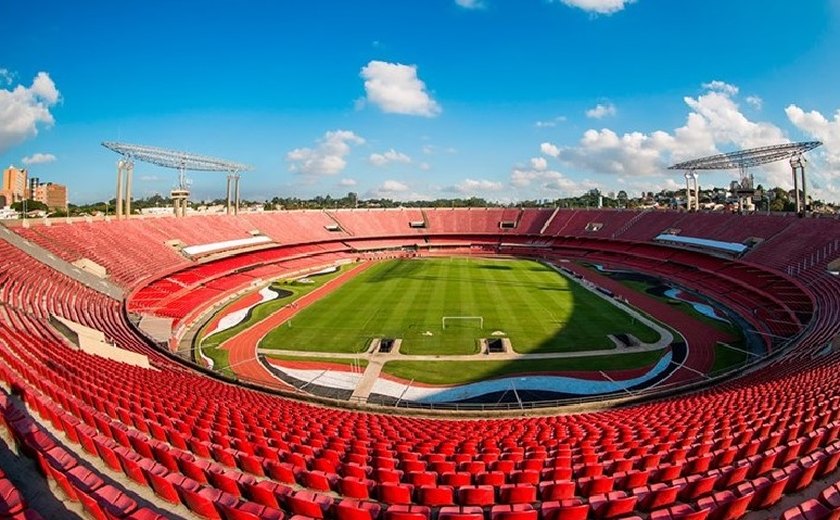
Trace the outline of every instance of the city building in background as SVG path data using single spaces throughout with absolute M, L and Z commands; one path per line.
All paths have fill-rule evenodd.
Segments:
M 26 169 L 19 169 L 12 165 L 3 171 L 2 188 L 0 191 L 0 207 L 6 207 L 23 200 L 29 195 L 29 187 L 27 181 L 28 173 Z
M 49 182 L 36 185 L 32 199 L 43 203 L 47 206 L 49 210 L 64 210 L 67 204 L 67 189 L 65 185 Z

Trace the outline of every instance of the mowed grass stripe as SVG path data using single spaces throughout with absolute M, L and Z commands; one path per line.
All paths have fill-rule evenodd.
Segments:
M 510 336 L 514 349 L 520 352 L 556 352 L 600 349 L 614 347 L 606 335 L 629 332 L 642 338 L 657 337 L 655 332 L 640 324 L 633 324 L 631 318 L 612 305 L 539 263 L 527 260 L 499 260 L 476 258 L 437 258 L 386 261 L 372 267 L 337 290 L 302 311 L 294 318 L 292 327 L 281 327 L 270 332 L 260 347 L 329 352 L 358 352 L 365 349 L 371 337 L 381 336 L 403 338 L 402 353 L 415 355 L 468 354 L 477 352 L 477 338 L 487 337 L 495 330 L 502 330 Z M 441 329 L 442 316 L 484 316 L 485 328 L 481 330 L 477 321 L 448 320 L 446 330 Z

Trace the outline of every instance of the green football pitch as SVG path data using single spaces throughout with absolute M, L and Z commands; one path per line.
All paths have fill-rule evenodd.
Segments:
M 415 355 L 473 354 L 479 352 L 478 339 L 499 331 L 508 336 L 515 351 L 524 353 L 581 351 L 615 348 L 608 335 L 630 333 L 646 343 L 659 340 L 659 334 L 608 302 L 548 267 L 531 260 L 475 258 L 427 258 L 383 261 L 355 277 L 335 291 L 302 310 L 289 322 L 271 331 L 260 343 L 261 348 L 325 352 L 360 352 L 366 350 L 373 337 L 402 338 L 401 353 Z M 442 328 L 442 318 L 449 316 L 483 317 L 483 330 L 478 320 L 448 320 Z

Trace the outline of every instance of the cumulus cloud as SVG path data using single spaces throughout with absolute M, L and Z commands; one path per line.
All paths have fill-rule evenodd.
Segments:
M 825 154 L 830 163 L 833 167 L 840 168 L 840 109 L 835 113 L 832 119 L 828 119 L 821 112 L 814 110 L 807 112 L 797 105 L 791 104 L 785 110 L 788 119 L 800 130 L 813 139 L 823 141 Z
M 463 8 L 472 10 L 476 9 L 480 9 L 484 8 L 484 3 L 480 0 L 455 0 L 456 5 Z
M 599 119 L 610 116 L 614 116 L 617 112 L 617 110 L 614 104 L 610 103 L 601 104 L 599 103 L 594 107 L 586 111 L 585 113 L 588 118 Z
M 760 96 L 752 95 L 745 98 L 745 100 L 750 106 L 756 110 L 761 110 L 763 104 L 763 100 Z
M 368 191 L 365 195 L 366 198 L 378 198 L 398 200 L 419 200 L 427 198 L 419 194 L 412 192 L 410 187 L 406 184 L 397 180 L 389 179 L 378 186 Z
M 358 184 L 356 180 L 351 178 L 344 178 L 339 181 L 339 186 L 346 187 L 352 187 L 357 185 Z
M 395 193 L 408 191 L 409 187 L 404 183 L 394 180 L 385 180 L 379 188 L 380 191 Z
M 383 153 L 374 153 L 369 156 L 369 162 L 375 166 L 380 167 L 385 166 L 391 163 L 411 163 L 411 158 L 407 155 L 397 151 L 393 149 L 393 148 Z
M 531 168 L 537 171 L 542 171 L 548 169 L 548 164 L 547 160 L 543 157 L 536 157 L 530 159 Z
M 347 165 L 346 156 L 350 153 L 352 145 L 364 144 L 365 140 L 351 131 L 345 130 L 327 131 L 314 148 L 297 148 L 287 153 L 286 158 L 290 163 L 289 170 L 296 173 L 315 176 L 326 175 L 335 175 L 343 171 Z
M 38 153 L 24 157 L 22 160 L 23 164 L 29 166 L 29 165 L 44 164 L 56 161 L 57 159 L 55 155 L 48 153 Z
M 577 146 L 561 148 L 551 143 L 542 143 L 541 150 L 544 155 L 558 158 L 561 162 L 580 170 L 624 176 L 646 176 L 662 174 L 667 166 L 671 163 L 720 152 L 720 147 L 732 149 L 756 147 L 788 141 L 781 129 L 770 123 L 751 121 L 741 112 L 736 99 L 738 87 L 719 81 L 714 81 L 703 85 L 704 91 L 697 97 L 685 97 L 684 101 L 690 110 L 684 125 L 670 132 L 659 130 L 650 133 L 632 132 L 620 134 L 609 128 L 586 130 Z M 768 168 L 767 172 L 772 182 L 784 185 L 784 168 Z
M 835 112 L 833 118 L 829 119 L 818 111 L 814 110 L 807 112 L 796 105 L 791 104 L 784 110 L 791 123 L 810 138 L 823 142 L 823 147 L 819 148 L 814 152 L 816 156 L 825 159 L 825 168 L 809 168 L 808 177 L 820 186 L 815 192 L 820 196 L 840 201 L 840 109 Z
M 568 196 L 577 194 L 600 185 L 587 179 L 579 182 L 572 179 L 558 171 L 549 169 L 540 169 L 521 167 L 517 167 L 512 170 L 510 178 L 510 183 L 513 187 L 521 189 L 535 189 L 542 193 L 549 191 L 555 196 Z
M 54 118 L 50 110 L 60 100 L 60 94 L 50 76 L 45 72 L 39 72 L 33 80 L 29 87 L 18 85 L 10 90 L 0 88 L 0 154 L 22 142 L 37 135 L 39 124 L 48 127 L 54 125 Z M 2 79 L 6 82 L 11 82 L 13 76 L 3 68 Z
M 14 80 L 14 74 L 7 69 L 3 68 L 0 68 L 0 85 L 7 84 L 11 84 Z
M 578 8 L 593 14 L 604 14 L 608 15 L 623 10 L 624 7 L 635 2 L 635 0 L 559 0 L 564 4 L 568 6 Z
M 480 193 L 495 192 L 500 192 L 505 186 L 500 182 L 481 179 L 472 179 L 468 178 L 453 186 L 446 188 L 445 191 L 454 192 L 463 195 L 475 195 Z
M 702 84 L 702 88 L 712 91 L 716 91 L 721 92 L 730 96 L 737 95 L 739 91 L 738 87 L 730 84 L 723 81 L 718 80 L 714 80 L 707 83 Z
M 542 153 L 551 157 L 558 157 L 560 153 L 560 149 L 554 144 L 547 142 L 545 142 L 540 145 L 540 149 Z
M 361 69 L 360 75 L 365 81 L 366 101 L 377 106 L 385 113 L 391 113 L 429 117 L 434 117 L 440 114 L 442 110 L 440 106 L 427 92 L 425 83 L 417 77 L 417 66 L 373 60 Z

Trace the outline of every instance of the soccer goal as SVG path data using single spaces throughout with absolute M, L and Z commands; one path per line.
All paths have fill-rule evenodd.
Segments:
M 443 316 L 442 319 L 442 328 L 446 329 L 447 320 L 469 320 L 478 321 L 481 329 L 483 329 L 483 321 L 484 321 L 482 316 Z

